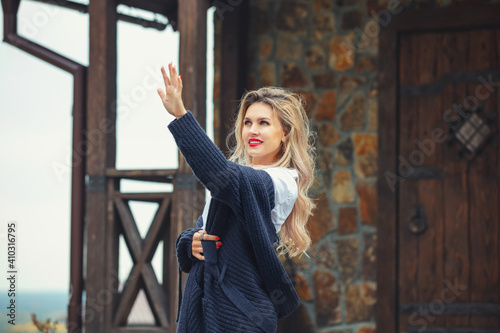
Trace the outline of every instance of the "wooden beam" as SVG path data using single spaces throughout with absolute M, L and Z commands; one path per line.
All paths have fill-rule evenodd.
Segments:
M 183 79 L 183 98 L 186 108 L 192 112 L 202 127 L 206 129 L 206 55 L 207 49 L 206 34 L 206 20 L 208 5 L 208 1 L 192 0 L 179 1 L 178 14 L 178 27 L 180 34 L 179 63 L 179 71 Z M 202 212 L 205 200 L 204 189 L 192 174 L 191 170 L 181 154 L 179 154 L 179 166 L 178 173 L 174 181 L 174 187 L 175 195 L 173 200 L 171 229 L 169 231 L 170 237 L 168 253 L 168 266 L 171 270 L 170 274 L 177 271 L 177 261 L 175 255 L 175 240 L 182 231 L 195 225 L 197 218 Z M 169 285 L 165 286 L 167 293 L 170 297 L 170 322 L 174 324 L 177 312 L 177 288 L 178 278 L 175 274 L 175 278 L 169 279 Z M 175 332 L 176 325 L 172 325 L 172 332 Z
M 106 168 L 115 168 L 116 144 L 115 129 L 116 115 L 114 103 L 116 99 L 116 22 L 117 18 L 115 1 L 106 0 L 97 1 L 91 0 L 89 6 L 89 27 L 90 31 L 89 50 L 87 117 L 87 155 L 87 170 L 88 178 L 86 202 L 87 241 L 86 286 L 86 297 L 85 332 L 102 333 L 111 331 L 111 315 L 115 302 L 117 290 L 110 290 L 111 285 L 117 287 L 118 281 L 110 282 L 117 279 L 118 265 L 118 239 L 115 228 L 112 210 L 107 199 L 108 192 L 113 190 L 117 183 L 114 179 L 107 183 L 105 175 Z M 113 302 L 106 298 L 111 294 Z
M 220 127 L 218 131 L 218 142 L 221 150 L 228 156 L 229 148 L 226 143 L 226 140 L 231 131 L 240 98 L 245 89 L 247 78 L 247 70 L 246 51 L 248 37 L 248 33 L 247 29 L 248 25 L 248 1 L 244 1 L 229 12 L 225 13 L 222 25 L 220 70 L 221 74 L 220 83 L 220 114 L 218 118 L 220 121 Z

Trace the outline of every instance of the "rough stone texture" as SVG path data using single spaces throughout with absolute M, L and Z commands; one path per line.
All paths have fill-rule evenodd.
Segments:
M 338 215 L 338 229 L 337 231 L 339 235 L 349 234 L 357 231 L 357 211 L 356 207 L 340 207 Z
M 362 260 L 362 280 L 376 281 L 376 252 L 377 236 L 374 232 L 369 234 L 364 234 L 363 237 L 365 246 L 363 251 Z
M 339 171 L 334 174 L 333 181 L 333 185 L 332 196 L 334 200 L 339 203 L 346 202 L 354 202 L 354 189 L 352 180 L 350 172 L 347 170 L 342 170 L 344 171 Z
M 297 256 L 292 258 L 292 260 L 298 270 L 302 271 L 310 269 L 311 266 L 310 259 L 309 259 L 304 255 L 300 256 Z
M 281 81 L 281 87 L 302 87 L 307 84 L 307 80 L 304 74 L 299 67 L 295 64 L 290 62 L 284 64 L 282 68 Z
M 377 221 L 377 195 L 376 186 L 374 182 L 358 181 L 356 186 L 356 190 L 358 195 L 359 201 L 359 205 L 362 223 L 366 223 L 368 224 L 375 225 Z
M 361 10 L 354 9 L 356 10 L 352 10 L 344 12 L 341 25 L 342 29 L 347 30 L 354 29 L 355 27 L 362 28 L 364 21 L 363 16 L 364 18 L 364 12 Z
M 318 137 L 321 144 L 322 145 L 326 147 L 329 146 L 338 141 L 339 137 L 339 136 L 333 125 L 330 123 L 323 123 L 325 124 L 320 124 L 318 127 Z
M 268 13 L 265 9 L 257 7 L 252 7 L 251 9 L 250 20 L 250 30 L 258 35 L 261 35 L 269 33 L 270 27 L 270 23 L 268 17 Z
M 259 54 L 259 58 L 262 59 L 266 59 L 271 55 L 273 48 L 274 42 L 272 38 L 266 37 L 260 44 Z
M 342 36 L 334 36 L 330 42 L 330 52 L 329 63 L 330 67 L 335 69 L 339 71 L 343 71 L 353 67 L 354 63 L 355 48 L 353 42 L 354 37 L 354 33 L 349 33 L 348 35 Z
M 276 84 L 276 70 L 274 62 L 269 62 L 262 64 L 259 71 L 260 73 L 260 77 L 261 85 L 264 86 L 275 86 Z
M 334 32 L 335 29 L 334 16 L 333 12 L 320 12 L 315 14 L 314 14 L 312 26 L 312 39 L 315 40 L 321 39 L 326 36 Z
M 337 148 L 335 151 L 335 163 L 340 166 L 345 166 L 351 164 L 353 160 L 353 149 L 354 151 L 353 144 L 351 138 L 348 138 L 338 144 Z
M 340 129 L 343 131 L 349 131 L 360 130 L 363 128 L 365 121 L 365 108 L 366 100 L 363 94 L 357 94 L 349 101 L 344 111 L 340 117 Z
M 370 99 L 368 102 L 368 121 L 367 130 L 370 131 L 376 131 L 378 127 L 378 101 L 374 99 Z
M 385 10 L 388 8 L 389 0 L 367 0 L 366 5 L 368 13 L 370 13 L 373 11 L 377 13 L 381 11 L 381 10 Z M 371 14 L 370 17 L 372 16 Z
M 319 45 L 312 45 L 306 52 L 305 56 L 306 64 L 308 69 L 317 69 L 324 68 L 326 64 L 326 53 L 324 49 Z
M 332 231 L 334 228 L 334 214 L 330 206 L 326 193 L 321 193 L 318 197 L 314 198 L 317 206 L 315 213 L 309 220 L 308 224 L 308 228 L 310 233 L 312 244 L 314 244 L 318 241 L 325 235 Z
M 312 320 L 308 310 L 305 305 L 301 303 L 297 309 L 288 317 L 284 319 L 278 321 L 282 332 L 293 333 L 315 333 L 316 331 Z
M 303 105 L 308 116 L 310 118 L 314 109 L 316 105 L 317 101 L 318 98 L 316 94 L 312 92 L 304 90 L 295 90 L 294 92 L 299 95 L 302 99 L 303 103 Z
M 282 1 L 278 10 L 275 17 L 275 23 L 277 29 L 291 32 L 299 34 L 305 34 L 307 31 L 307 24 L 308 10 L 307 5 L 293 1 Z
M 323 181 L 323 177 L 321 173 L 316 169 L 314 173 L 314 177 L 312 187 L 311 185 L 310 191 L 311 195 L 315 195 L 323 191 L 324 191 Z
M 350 323 L 368 321 L 374 321 L 374 306 L 376 302 L 376 288 L 374 283 L 362 283 L 348 286 L 345 294 L 346 322 Z
M 377 61 L 375 57 L 371 56 L 364 56 L 366 57 L 361 57 L 358 61 L 356 67 L 356 72 L 361 73 L 371 72 L 375 71 L 376 67 L 376 65 L 375 65 Z
M 314 0 L 313 9 L 314 11 L 327 10 L 331 10 L 332 8 L 332 4 L 331 0 Z
M 293 34 L 289 33 L 281 33 L 278 35 L 276 53 L 276 58 L 284 60 L 293 59 L 297 60 L 303 58 L 303 49 L 302 44 L 297 36 Z
M 339 104 L 343 104 L 348 98 L 352 96 L 352 93 L 359 89 L 361 86 L 365 84 L 366 80 L 365 78 L 361 77 L 346 76 L 342 76 L 339 80 Z
M 320 267 L 329 270 L 335 270 L 335 258 L 334 251 L 329 242 L 324 241 L 317 244 L 311 248 L 310 254 L 316 264 Z
M 295 281 L 297 294 L 301 299 L 309 301 L 312 300 L 312 296 L 310 287 L 305 276 L 301 273 L 297 273 Z
M 334 158 L 333 153 L 329 150 L 318 150 L 317 156 L 318 158 L 317 163 L 322 173 L 322 177 L 324 181 L 326 187 L 330 187 L 331 186 L 332 176 L 332 172 L 334 165 Z
M 371 327 L 360 327 L 357 331 L 356 333 L 374 333 L 376 332 L 375 328 Z
M 320 103 L 317 108 L 314 115 L 314 121 L 331 121 L 335 120 L 336 110 L 336 90 L 331 90 L 325 92 L 322 97 Z
M 358 268 L 359 266 L 359 241 L 355 238 L 346 238 L 348 239 L 337 240 L 336 243 L 337 252 L 339 263 L 339 269 L 341 278 L 345 285 L 351 284 L 354 279 L 358 276 L 359 272 Z
M 369 96 L 370 98 L 375 97 L 378 95 L 378 82 L 374 80 L 370 88 Z
M 355 134 L 354 137 L 355 159 L 355 171 L 356 175 L 360 178 L 376 177 L 377 173 L 377 136 L 372 134 Z
M 329 70 L 322 73 L 313 75 L 312 78 L 313 84 L 315 88 L 332 88 L 336 86 L 336 76 L 334 71 L 333 70 Z
M 376 54 L 378 47 L 380 30 L 380 26 L 375 19 L 370 19 L 363 27 L 354 29 L 355 33 L 354 42 L 354 47 L 358 53 L 372 54 Z
M 340 307 L 340 289 L 335 277 L 335 276 L 330 273 L 317 270 L 314 273 L 313 278 L 315 290 L 315 301 L 316 322 L 319 327 L 330 326 L 341 322 Z

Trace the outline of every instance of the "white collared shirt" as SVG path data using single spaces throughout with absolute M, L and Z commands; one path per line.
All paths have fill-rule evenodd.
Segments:
M 271 212 L 271 217 L 277 233 L 280 231 L 281 227 L 291 212 L 298 195 L 298 189 L 296 181 L 298 174 L 296 170 L 291 168 L 276 167 L 274 168 L 262 169 L 270 175 L 274 185 L 275 193 L 275 205 Z M 208 192 L 205 206 L 202 215 L 203 221 L 203 225 L 202 229 L 205 230 L 211 199 L 210 193 Z

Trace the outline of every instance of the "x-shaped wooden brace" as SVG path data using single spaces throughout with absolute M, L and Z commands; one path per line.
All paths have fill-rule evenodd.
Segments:
M 155 197 L 153 193 L 144 193 L 144 198 L 139 194 L 130 194 L 130 197 L 124 196 L 114 198 L 114 204 L 116 208 L 122 224 L 124 238 L 134 263 L 133 267 L 122 291 L 115 317 L 113 322 L 114 326 L 122 326 L 126 325 L 127 319 L 139 291 L 143 287 L 157 325 L 167 328 L 169 324 L 168 318 L 165 309 L 168 309 L 168 301 L 163 288 L 159 283 L 152 266 L 151 261 L 155 253 L 159 243 L 167 230 L 170 213 L 170 195 L 165 193 L 160 193 Z M 135 200 L 153 202 L 159 202 L 160 204 L 146 236 L 144 240 L 141 237 L 134 218 L 128 204 L 128 200 Z

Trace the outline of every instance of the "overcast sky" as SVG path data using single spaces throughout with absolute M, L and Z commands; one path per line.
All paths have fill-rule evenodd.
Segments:
M 14 220 L 18 225 L 17 238 L 18 290 L 69 290 L 69 262 L 71 153 L 73 80 L 71 75 L 2 41 L 0 45 L 0 146 L 0 228 L 1 254 L 5 256 L 7 223 Z M 177 167 L 177 150 L 167 127 L 172 118 L 163 108 L 155 89 L 161 86 L 160 66 L 172 61 L 178 65 L 178 51 L 179 35 L 169 27 L 162 32 L 123 22 L 118 22 L 118 76 L 117 169 L 152 169 Z M 18 19 L 19 34 L 84 65 L 88 65 L 88 15 L 36 2 L 21 1 Z M 134 204 L 132 210 L 138 220 L 141 234 L 145 234 L 157 207 L 151 204 Z M 165 191 L 165 185 L 141 185 L 131 181 L 121 185 L 123 191 Z M 124 278 L 132 266 L 127 253 L 120 261 L 120 276 Z M 208 52 L 208 83 L 213 81 L 211 52 Z M 160 272 L 161 256 L 154 258 L 155 271 Z M 207 123 L 211 122 L 211 103 L 207 103 Z M 0 269 L 6 273 L 6 258 L 0 258 Z M 207 92 L 207 100 L 211 102 L 211 84 Z M 213 49 L 213 41 L 208 40 L 208 50 Z M 3 39 L 3 11 L 0 26 Z M 119 251 L 126 252 L 123 241 Z M 208 34 L 212 35 L 210 24 Z

